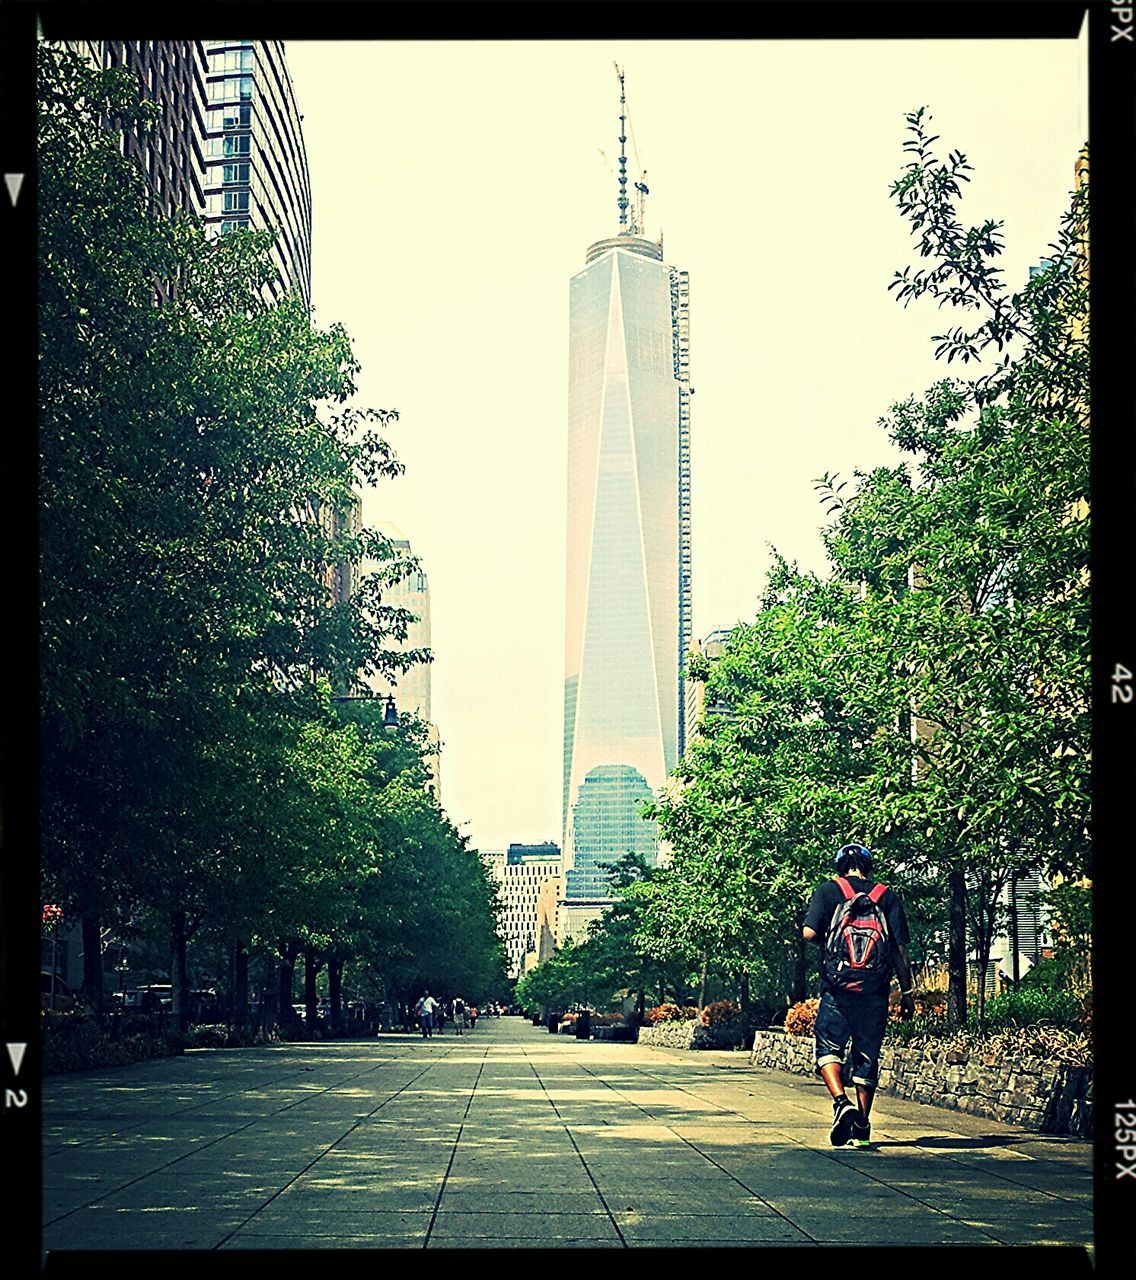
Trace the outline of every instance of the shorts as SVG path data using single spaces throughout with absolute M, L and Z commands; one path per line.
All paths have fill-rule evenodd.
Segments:
M 888 994 L 871 996 L 826 992 L 822 996 L 815 1023 L 815 1051 L 817 1072 L 828 1063 L 846 1063 L 846 1054 L 850 1042 L 851 1051 L 847 1058 L 852 1083 L 873 1089 L 877 1087 L 880 1055 L 888 1014 Z

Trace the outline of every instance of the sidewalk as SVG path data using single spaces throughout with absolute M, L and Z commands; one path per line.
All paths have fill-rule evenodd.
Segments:
M 179 1058 L 44 1080 L 44 1248 L 48 1251 L 716 1246 L 915 1245 L 1086 1245 L 1092 1242 L 1092 1148 L 1087 1142 L 1029 1134 L 992 1121 L 879 1095 L 873 1117 L 873 1150 L 835 1150 L 828 1145 L 829 1102 L 820 1082 L 751 1068 L 745 1053 L 685 1052 L 550 1035 L 519 1018 L 484 1019 L 466 1037 L 381 1036 L 374 1040 L 191 1052 Z

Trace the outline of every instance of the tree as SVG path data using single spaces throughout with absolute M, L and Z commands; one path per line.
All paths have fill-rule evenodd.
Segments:
M 298 296 L 266 304 L 262 287 L 273 271 L 264 232 L 210 238 L 196 218 L 162 216 L 140 171 L 121 154 L 105 121 L 146 129 L 155 118 L 126 72 L 94 72 L 73 55 L 45 44 L 40 48 L 40 400 L 43 860 L 46 885 L 98 935 L 101 917 L 123 922 L 151 904 L 163 911 L 172 933 L 180 1006 L 186 941 L 200 921 L 220 915 L 242 931 L 296 876 L 283 851 L 318 848 L 320 867 L 346 856 L 338 832 L 316 838 L 311 826 L 337 812 L 324 754 L 340 747 L 325 723 L 327 686 L 359 671 L 395 672 L 417 657 L 384 649 L 385 638 L 405 636 L 405 617 L 383 605 L 375 584 L 353 601 L 329 600 L 325 567 L 342 560 L 389 559 L 389 546 L 377 533 L 320 518 L 353 502 L 354 485 L 399 473 L 380 431 L 394 415 L 346 408 L 357 366 L 342 327 L 318 331 Z M 96 1005 L 101 991 L 98 947 L 88 947 L 87 993 Z
M 824 581 L 776 562 L 755 623 L 734 629 L 724 655 L 705 674 L 712 715 L 678 771 L 682 787 L 658 807 L 661 832 L 676 850 L 671 884 L 652 915 L 654 944 L 749 960 L 757 935 L 797 938 L 803 895 L 840 843 L 855 837 L 880 849 L 906 886 L 946 885 L 945 944 L 950 973 L 949 1014 L 958 1023 L 966 1016 L 967 889 L 975 899 L 969 917 L 983 963 L 1002 884 L 1027 866 L 1075 877 L 1089 872 L 1087 309 L 1087 163 L 1045 267 L 1019 292 L 1007 295 L 994 262 L 1001 249 L 1000 223 L 964 228 L 954 212 L 969 165 L 959 151 L 938 162 L 922 109 L 908 116 L 910 162 L 892 190 L 902 216 L 909 219 L 928 267 L 898 273 L 893 285 L 905 303 L 925 295 L 973 314 L 974 325 L 937 335 L 939 358 L 964 364 L 1000 357 L 978 377 L 941 379 L 922 396 L 897 403 L 881 425 L 912 461 L 855 475 L 856 488 L 827 475 L 816 485 L 831 521 L 823 533 L 831 570 Z M 929 919 L 920 944 L 929 951 L 941 944 Z

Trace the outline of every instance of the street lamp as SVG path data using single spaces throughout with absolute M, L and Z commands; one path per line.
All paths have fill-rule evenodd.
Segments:
M 382 724 L 383 729 L 388 731 L 397 728 L 399 724 L 397 708 L 393 694 L 386 695 Z M 334 695 L 331 700 L 338 703 L 365 702 L 376 702 L 381 698 L 373 693 L 360 695 Z

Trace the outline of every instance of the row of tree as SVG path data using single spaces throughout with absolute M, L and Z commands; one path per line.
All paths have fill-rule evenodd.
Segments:
M 122 938 L 160 921 L 170 939 L 176 1011 L 184 1012 L 187 940 L 207 935 L 230 950 L 239 995 L 249 947 L 268 946 L 280 955 L 281 1007 L 290 1008 L 291 966 L 304 953 L 309 982 L 326 962 L 333 994 L 349 959 L 381 974 L 393 1002 L 451 976 L 472 999 L 489 990 L 504 965 L 495 929 L 496 899 L 482 865 L 426 789 L 425 733 L 406 715 L 392 732 L 372 704 L 341 700 L 362 675 L 396 676 L 425 653 L 397 651 L 410 615 L 383 603 L 383 590 L 411 568 L 380 535 L 348 519 L 358 489 L 402 470 L 382 433 L 397 415 L 349 407 L 358 366 L 343 328 L 318 329 L 299 295 L 270 302 L 270 234 L 245 232 L 213 238 L 193 215 L 165 216 L 140 170 L 120 152 L 119 131 L 153 129 L 157 116 L 127 72 L 96 72 L 69 52 L 41 44 L 39 89 L 41 757 L 44 896 L 84 922 L 85 998 L 96 1008 L 102 999 L 100 937 L 108 928 Z M 329 579 L 344 570 L 358 581 L 349 599 L 335 598 Z M 361 577 L 365 557 L 379 569 Z
M 790 999 L 802 999 L 809 981 L 800 926 L 811 889 L 831 871 L 834 850 L 852 839 L 874 847 L 880 876 L 905 894 L 917 963 L 945 962 L 949 972 L 948 1018 L 966 1018 L 968 952 L 984 974 L 1008 889 L 1033 872 L 1062 882 L 1066 919 L 1083 918 L 1090 856 L 1088 313 L 1087 152 L 1078 161 L 1076 186 L 1049 256 L 1025 287 L 1010 294 L 1000 276 L 1001 223 L 964 227 L 955 208 L 971 167 L 959 151 L 937 159 L 925 109 L 908 115 L 908 160 L 891 193 L 916 238 L 923 267 L 898 272 L 892 285 L 904 303 L 926 296 L 970 320 L 937 336 L 937 358 L 982 369 L 977 375 L 949 377 L 894 406 L 881 425 L 909 461 L 856 475 L 854 484 L 826 475 L 816 484 L 830 520 L 823 532 L 828 572 L 807 573 L 777 558 L 754 620 L 733 630 L 720 658 L 693 657 L 688 675 L 706 682 L 708 715 L 667 792 L 650 811 L 673 855 L 669 867 L 627 879 L 620 909 L 584 943 L 529 984 L 533 992 L 605 951 L 603 936 L 624 938 L 625 989 L 641 987 L 644 965 L 671 966 L 702 989 L 713 974 Z M 578 981 L 556 988 L 586 999 Z M 610 986 L 600 963 L 594 987 Z

